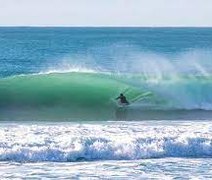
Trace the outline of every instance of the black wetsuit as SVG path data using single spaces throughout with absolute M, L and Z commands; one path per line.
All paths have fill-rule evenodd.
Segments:
M 129 104 L 129 103 L 124 95 L 118 97 L 115 99 L 120 99 L 120 102 L 123 104 Z

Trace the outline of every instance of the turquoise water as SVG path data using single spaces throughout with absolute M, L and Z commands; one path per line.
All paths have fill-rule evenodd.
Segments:
M 212 115 L 212 52 L 212 28 L 8 28 L 0 28 L 0 179 L 6 178 L 13 179 L 40 179 L 44 178 L 51 179 L 172 179 L 210 179 L 212 175 L 210 162 L 212 155 L 211 123 Z M 124 93 L 131 105 L 126 107 L 120 107 L 115 99 L 120 93 Z

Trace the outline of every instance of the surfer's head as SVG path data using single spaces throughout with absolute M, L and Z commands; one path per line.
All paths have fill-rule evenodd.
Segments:
M 123 93 L 121 93 L 120 96 L 123 96 Z

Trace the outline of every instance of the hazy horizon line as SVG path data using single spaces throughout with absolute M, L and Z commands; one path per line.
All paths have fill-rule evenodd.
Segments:
M 183 26 L 178 25 L 174 26 L 139 26 L 135 25 L 129 26 L 122 25 L 124 26 L 115 25 L 117 26 L 111 25 L 100 25 L 96 26 L 90 25 L 91 26 L 75 25 L 0 25 L 0 28 L 6 27 L 25 28 L 33 27 L 52 28 L 61 28 L 59 27 L 66 28 L 212 28 L 212 26 L 185 26 L 181 25 Z

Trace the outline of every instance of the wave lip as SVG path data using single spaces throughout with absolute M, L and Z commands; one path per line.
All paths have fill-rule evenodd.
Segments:
M 0 130 L 1 135 L 0 140 L 0 161 L 31 162 L 55 161 L 57 162 L 80 161 L 111 160 L 132 160 L 158 158 L 175 157 L 197 158 L 212 157 L 212 135 L 207 125 L 196 125 L 160 126 L 146 126 L 141 124 L 135 125 L 88 125 L 58 126 L 35 126 L 35 125 L 7 127 Z M 202 132 L 198 132 L 201 127 Z
M 72 72 L 79 73 L 98 73 L 98 71 L 90 68 L 83 67 L 77 66 L 72 66 L 74 67 L 70 67 L 62 69 L 50 69 L 46 71 L 42 71 L 39 73 L 38 74 L 38 75 L 47 74 L 62 73 L 74 73 Z

